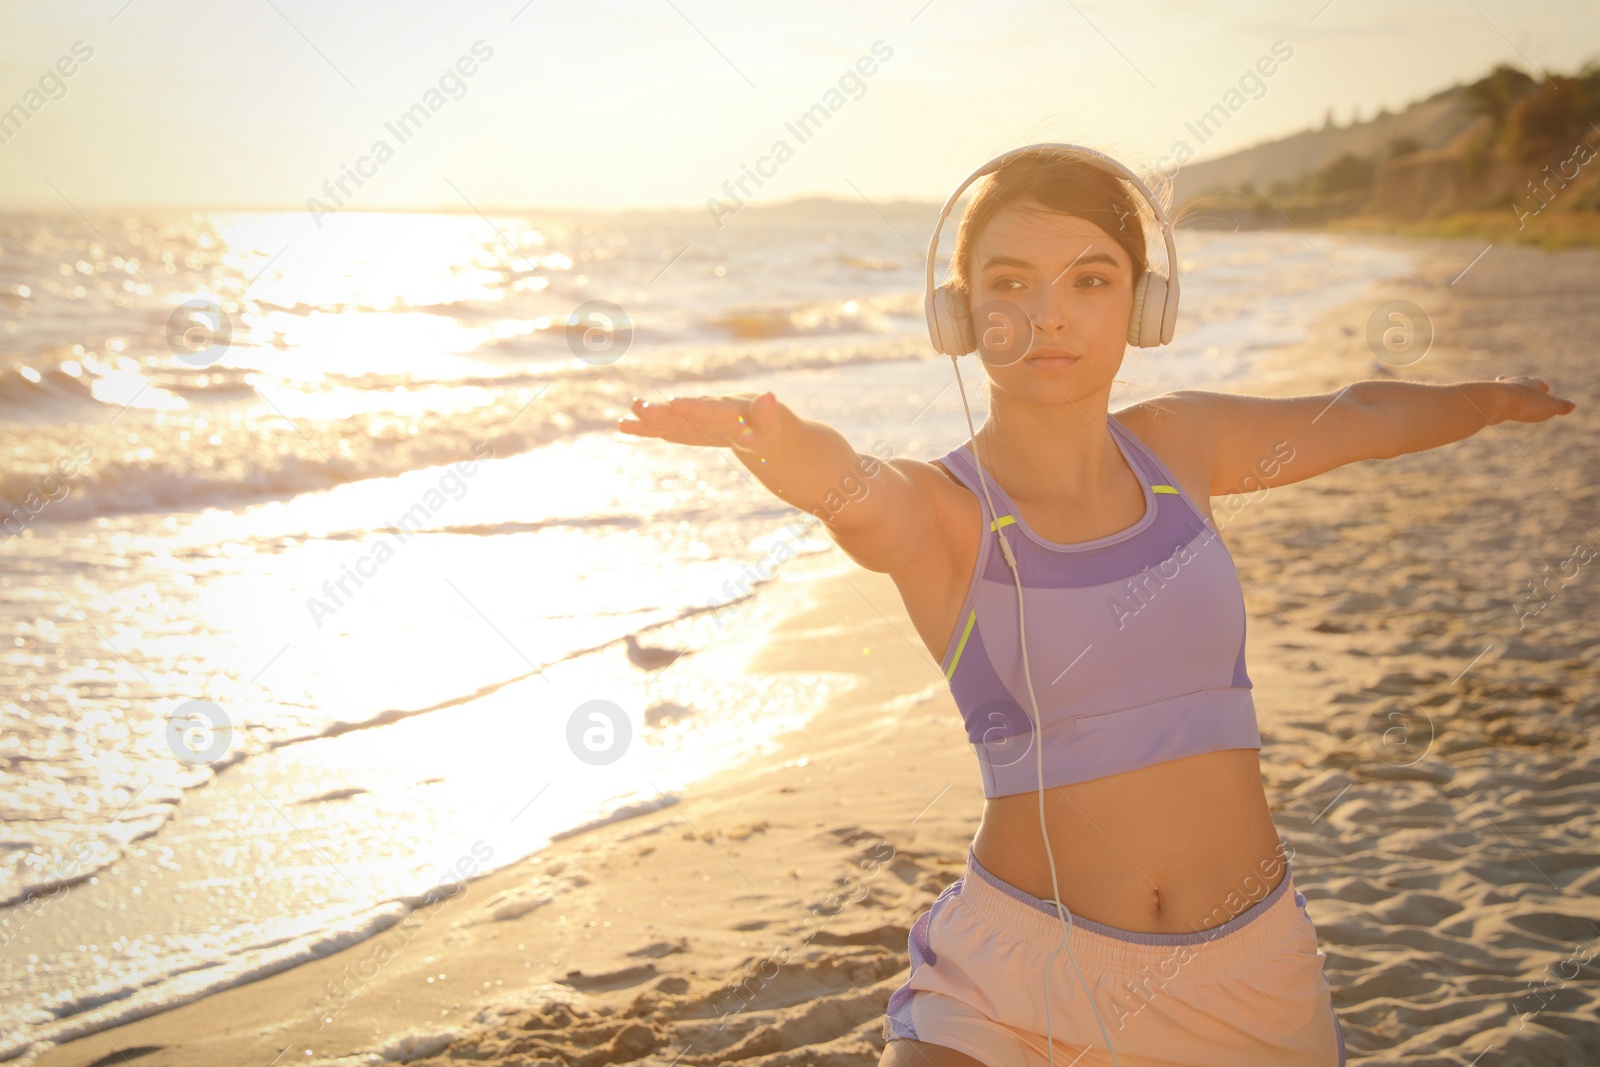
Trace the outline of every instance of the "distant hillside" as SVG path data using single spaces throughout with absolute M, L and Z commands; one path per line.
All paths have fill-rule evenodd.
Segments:
M 1325 126 L 1181 169 L 1175 179 L 1174 201 L 1187 225 L 1238 228 L 1281 226 L 1285 223 L 1443 233 L 1485 233 L 1558 244 L 1569 239 L 1600 241 L 1600 118 L 1600 62 L 1591 60 L 1576 76 L 1548 72 L 1541 81 L 1505 64 L 1475 82 L 1453 87 L 1400 111 L 1346 127 Z
M 1343 127 L 1328 125 L 1320 129 L 1310 129 L 1279 140 L 1267 142 L 1219 158 L 1185 165 L 1174 178 L 1174 203 L 1182 205 L 1208 193 L 1235 188 L 1248 180 L 1264 190 L 1276 182 L 1296 179 L 1346 154 L 1369 157 L 1386 151 L 1391 143 L 1410 139 L 1426 150 L 1443 146 L 1477 119 L 1459 86 L 1444 90 L 1397 113 L 1383 112 L 1369 121 Z

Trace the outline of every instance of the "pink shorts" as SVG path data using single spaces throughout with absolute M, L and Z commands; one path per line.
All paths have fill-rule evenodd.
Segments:
M 1189 934 L 1134 933 L 1073 916 L 1069 943 L 1121 1067 L 1345 1067 L 1345 1039 L 1333 1006 L 1315 930 L 1286 860 L 1282 881 L 1255 904 L 1221 925 Z M 911 968 L 907 982 L 891 996 L 884 1022 L 884 1038 L 929 1042 L 963 1052 L 990 1067 L 1043 1067 L 1047 1062 L 1043 984 L 1046 963 L 1062 937 L 1054 906 L 1003 881 L 983 868 L 969 850 L 967 871 L 913 925 L 909 940 Z M 1049 969 L 1049 998 L 1057 1067 L 1111 1064 L 1104 1037 L 1065 947 Z

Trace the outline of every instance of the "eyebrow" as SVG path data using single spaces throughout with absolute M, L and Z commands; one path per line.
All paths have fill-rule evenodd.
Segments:
M 985 261 L 982 269 L 986 270 L 998 266 L 1010 266 L 1032 269 L 1032 262 L 1009 256 L 994 256 Z M 1083 255 L 1072 262 L 1072 266 L 1102 263 L 1114 266 L 1119 265 L 1115 257 L 1105 252 L 1094 252 Z

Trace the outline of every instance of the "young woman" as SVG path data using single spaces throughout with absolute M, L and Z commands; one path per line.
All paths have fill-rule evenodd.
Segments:
M 1037 146 L 999 166 L 962 216 L 949 274 L 971 308 L 1002 299 L 1023 310 L 1032 345 L 1018 362 L 985 361 L 990 413 L 974 437 L 936 461 L 863 457 L 827 424 L 798 416 L 769 393 L 635 401 L 621 431 L 688 445 L 727 447 L 780 499 L 818 515 L 851 559 L 894 580 L 917 632 L 946 675 L 983 770 L 986 804 L 965 872 L 912 927 L 910 978 L 889 1002 L 882 1067 L 946 1067 L 1091 1064 L 1341 1067 L 1345 1051 L 1315 935 L 1266 802 L 1244 648 L 1245 617 L 1239 580 L 1210 516 L 1209 498 L 1298 482 L 1347 463 L 1437 448 L 1504 420 L 1538 422 L 1575 407 L 1532 377 L 1438 385 L 1388 380 L 1357 381 L 1329 394 L 1274 399 L 1185 389 L 1109 412 L 1109 399 L 1128 341 L 1136 282 L 1150 267 L 1139 196 L 1123 180 L 1058 146 Z M 1007 554 L 1024 589 L 1029 676 L 1024 677 L 1014 581 Z M 838 509 L 838 485 L 867 469 L 866 490 Z M 1072 921 L 1064 953 L 1055 897 Z M 1043 726 L 1035 747 L 1031 687 Z

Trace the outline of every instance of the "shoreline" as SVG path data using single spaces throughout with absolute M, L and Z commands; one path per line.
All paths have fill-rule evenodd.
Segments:
M 1600 456 L 1593 369 L 1582 360 L 1600 313 L 1578 302 L 1600 274 L 1600 255 L 1497 248 L 1452 285 L 1478 248 L 1469 242 L 1395 240 L 1423 251 L 1417 276 L 1384 285 L 1383 299 L 1410 298 L 1435 317 L 1434 350 L 1400 375 L 1426 381 L 1541 373 L 1581 404 L 1575 413 L 1539 426 L 1500 426 L 1432 452 L 1358 464 L 1214 508 L 1245 583 L 1250 668 L 1263 740 L 1263 772 L 1279 833 L 1294 840 L 1296 885 L 1307 894 L 1354 1061 L 1384 1049 L 1420 1059 L 1451 1051 L 1519 1048 L 1527 1058 L 1583 1047 L 1577 1026 L 1598 1007 L 1584 950 L 1600 933 L 1600 898 L 1590 814 L 1600 798 L 1600 646 L 1580 631 L 1596 585 L 1577 578 L 1520 629 L 1510 570 L 1559 544 L 1541 534 L 1600 502 L 1583 469 Z M 563 1063 L 876 1063 L 878 1015 L 903 976 L 907 927 L 961 870 L 983 797 L 957 712 L 886 576 L 860 570 L 835 549 L 784 568 L 777 579 L 810 602 L 776 627 L 749 669 L 754 674 L 846 674 L 854 684 L 770 753 L 700 781 L 677 804 L 571 835 L 444 898 L 381 960 L 382 934 L 310 963 L 45 1052 L 37 1064 L 86 1067 L 121 1052 L 147 1064 L 428 1062 Z M 1248 392 L 1282 396 L 1372 376 L 1365 295 L 1318 319 L 1309 342 L 1265 355 Z M 1386 749 L 1394 713 L 1428 729 L 1429 745 Z M 1534 366 L 1500 366 L 1532 336 L 1549 346 Z M 1554 781 L 1554 802 L 1530 802 Z
M 1419 222 L 1411 222 L 1374 216 L 1360 216 L 1328 222 L 1316 227 L 1315 232 L 1403 236 L 1422 239 L 1462 239 L 1535 246 L 1552 251 L 1568 248 L 1592 248 L 1600 245 L 1600 219 L 1592 213 L 1556 212 L 1534 218 L 1531 224 L 1518 219 L 1513 209 L 1510 219 L 1500 212 L 1462 212 Z

